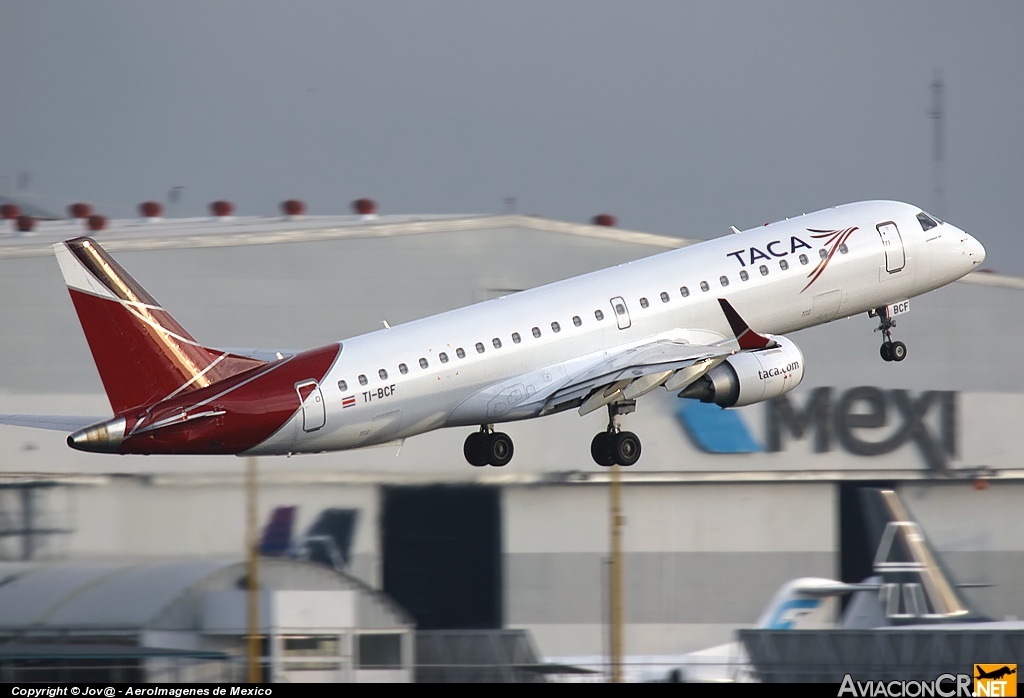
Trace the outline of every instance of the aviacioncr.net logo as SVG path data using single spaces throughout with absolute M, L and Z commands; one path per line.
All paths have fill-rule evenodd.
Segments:
M 916 698 L 937 696 L 941 698 L 965 697 L 969 698 L 973 695 L 971 682 L 973 678 L 968 674 L 950 674 L 946 673 L 931 681 L 911 680 L 873 681 L 874 680 L 860 681 L 854 680 L 850 674 L 845 675 L 838 694 L 839 697 L 850 696 L 857 698 L 870 698 L 882 696 L 897 698 Z

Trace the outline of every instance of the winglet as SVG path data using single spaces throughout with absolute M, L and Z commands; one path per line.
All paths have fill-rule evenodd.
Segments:
M 745 350 L 752 349 L 761 349 L 769 346 L 771 340 L 753 331 L 741 317 L 728 301 L 722 298 L 718 298 L 719 302 L 724 313 L 739 344 L 740 348 Z

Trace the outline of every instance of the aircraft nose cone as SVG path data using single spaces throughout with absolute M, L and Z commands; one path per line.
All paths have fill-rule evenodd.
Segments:
M 976 239 L 971 236 L 967 235 L 967 240 L 966 245 L 967 253 L 972 262 L 973 266 L 977 267 L 983 263 L 986 257 L 986 251 L 983 245 Z

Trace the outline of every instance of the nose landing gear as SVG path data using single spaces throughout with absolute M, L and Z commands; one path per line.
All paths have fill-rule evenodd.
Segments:
M 905 360 L 907 353 L 907 347 L 903 342 L 893 341 L 891 337 L 891 330 L 896 327 L 896 321 L 890 317 L 887 307 L 881 307 L 869 312 L 869 316 L 877 316 L 880 320 L 879 325 L 875 331 L 880 331 L 883 335 L 883 342 L 880 348 L 880 355 L 883 360 L 888 362 L 893 361 L 899 362 Z
M 641 454 L 641 444 L 639 439 L 634 433 L 626 431 L 620 431 L 617 418 L 621 414 L 627 414 L 635 410 L 635 399 L 620 403 L 613 403 L 608 405 L 609 417 L 609 423 L 607 431 L 599 433 L 593 439 L 591 445 L 591 453 L 594 460 L 599 465 L 608 467 L 613 465 L 630 466 L 637 462 Z
M 512 440 L 507 434 L 493 431 L 493 425 L 483 425 L 478 432 L 471 433 L 466 439 L 464 445 L 464 454 L 466 459 L 472 466 L 479 467 L 490 465 L 496 467 L 502 467 L 508 464 L 512 458 L 514 450 Z

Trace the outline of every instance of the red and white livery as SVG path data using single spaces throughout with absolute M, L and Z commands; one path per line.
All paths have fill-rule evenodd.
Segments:
M 472 465 L 504 466 L 512 458 L 513 442 L 493 425 L 577 408 L 581 414 L 607 408 L 609 427 L 592 441 L 591 454 L 600 465 L 631 465 L 641 456 L 638 436 L 620 428 L 620 416 L 633 411 L 638 398 L 659 387 L 727 408 L 770 399 L 795 388 L 804 374 L 804 356 L 783 334 L 861 312 L 879 316 L 883 338 L 882 359 L 903 361 L 907 347 L 891 338 L 892 315 L 910 309 L 906 300 L 954 281 L 981 265 L 986 251 L 972 236 L 905 203 L 874 201 L 839 206 L 297 353 L 234 353 L 201 345 L 91 238 L 77 238 L 53 246 L 113 411 L 112 418 L 73 431 L 67 444 L 79 450 L 127 454 L 286 454 L 351 449 L 389 442 L 443 427 L 479 426 L 465 441 L 465 456 Z M 71 429 L 81 426 L 74 418 L 3 415 L 0 423 Z

